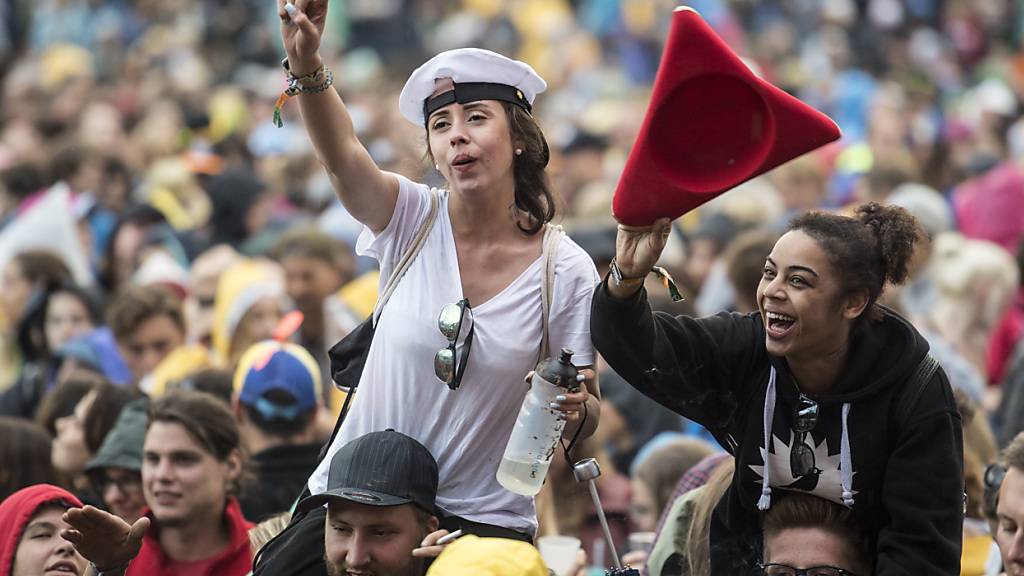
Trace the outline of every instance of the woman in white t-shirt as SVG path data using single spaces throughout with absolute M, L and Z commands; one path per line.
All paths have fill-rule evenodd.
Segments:
M 449 185 L 439 192 L 440 209 L 422 248 L 383 309 L 353 406 L 328 454 L 308 483 L 312 494 L 325 491 L 330 457 L 343 444 L 368 432 L 393 428 L 422 442 L 438 460 L 440 479 L 437 497 L 443 527 L 484 535 L 530 539 L 537 528 L 533 500 L 505 490 L 494 477 L 527 387 L 522 380 L 538 359 L 542 330 L 542 247 L 545 225 L 554 215 L 554 201 L 544 175 L 550 151 L 531 112 L 533 98 L 547 86 L 530 66 L 481 49 L 458 49 L 440 54 L 412 73 L 400 97 L 401 114 L 426 130 L 429 155 Z M 386 280 L 430 212 L 431 189 L 378 168 L 355 135 L 352 122 L 317 51 L 326 18 L 327 0 L 298 0 L 295 6 L 278 1 L 293 88 L 308 133 L 344 207 L 365 226 L 356 251 L 377 258 Z M 591 259 L 564 235 L 558 247 L 549 317 L 549 350 L 571 348 L 586 377 L 580 393 L 566 393 L 558 405 L 566 414 L 565 438 L 590 436 L 599 421 L 599 391 L 592 369 L 594 354 L 589 332 L 590 301 L 598 277 Z M 456 367 L 447 383 L 435 376 L 434 355 L 450 343 L 437 326 L 442 306 L 468 300 L 474 333 L 470 355 L 463 364 L 464 336 L 456 341 Z

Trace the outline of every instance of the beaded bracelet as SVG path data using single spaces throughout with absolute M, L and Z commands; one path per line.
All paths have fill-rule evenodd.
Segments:
M 281 116 L 281 111 L 288 98 L 301 93 L 310 94 L 323 92 L 333 85 L 333 72 L 325 65 L 310 73 L 298 77 L 292 74 L 286 58 L 282 63 L 286 71 L 287 88 L 277 99 L 274 109 L 273 122 L 278 127 L 283 127 L 283 122 Z

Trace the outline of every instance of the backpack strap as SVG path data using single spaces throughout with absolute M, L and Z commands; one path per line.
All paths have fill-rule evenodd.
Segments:
M 904 423 L 908 422 L 911 414 L 925 388 L 932 379 L 939 367 L 938 363 L 930 354 L 926 354 L 916 368 L 910 380 L 904 388 L 896 403 L 895 420 L 896 425 L 900 426 Z
M 400 280 L 420 251 L 425 243 L 426 239 L 434 224 L 440 203 L 439 194 L 436 189 L 430 189 L 431 205 L 427 216 L 420 226 L 409 245 L 406 249 L 388 280 L 377 301 L 373 314 L 373 325 L 376 326 L 383 308 L 396 288 Z
M 538 362 L 544 358 L 550 356 L 549 323 L 551 296 L 553 292 L 558 249 L 564 232 L 560 225 L 553 225 L 549 223 L 545 225 L 545 235 L 543 241 L 542 263 L 543 267 L 541 289 L 542 313 L 542 338 L 538 358 Z

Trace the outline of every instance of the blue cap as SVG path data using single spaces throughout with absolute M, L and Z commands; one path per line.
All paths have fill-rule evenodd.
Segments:
M 83 363 L 100 373 L 115 385 L 123 385 L 130 384 L 133 380 L 132 374 L 121 356 L 112 333 L 108 327 L 100 327 L 69 340 L 56 351 L 55 356 L 61 359 L 74 359 Z
M 319 368 L 312 356 L 304 349 L 294 344 L 267 341 L 258 343 L 249 349 L 240 361 L 235 376 L 235 389 L 239 392 L 239 403 L 255 408 L 267 420 L 292 420 L 316 408 L 321 394 Z M 282 405 L 267 399 L 266 394 L 273 390 L 285 391 L 295 398 L 295 404 Z

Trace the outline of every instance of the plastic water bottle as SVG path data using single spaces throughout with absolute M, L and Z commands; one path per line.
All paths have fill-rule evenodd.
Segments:
M 531 382 L 531 388 L 522 405 L 496 475 L 498 482 L 508 490 L 523 495 L 532 496 L 538 493 L 545 479 L 553 454 L 565 425 L 560 412 L 550 407 L 557 396 L 578 389 L 577 375 L 579 370 L 571 363 L 572 350 L 562 349 L 558 358 L 544 358 L 537 366 Z

